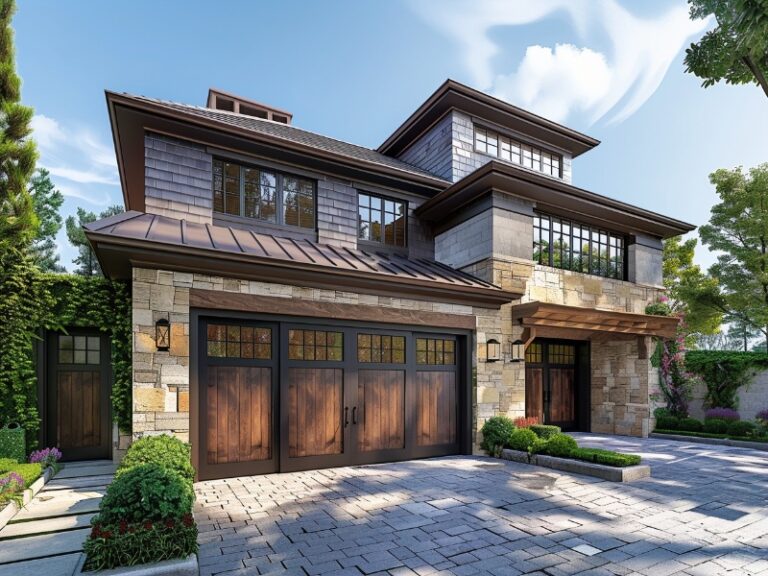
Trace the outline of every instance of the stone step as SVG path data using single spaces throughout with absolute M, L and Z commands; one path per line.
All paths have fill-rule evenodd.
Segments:
M 82 553 L 77 552 L 67 554 L 31 560 L 20 561 L 9 564 L 0 565 L 0 576 L 72 576 L 77 568 Z
M 88 528 L 80 529 L 41 535 L 32 536 L 16 539 L 10 542 L 3 542 L 0 546 L 0 565 L 16 562 L 23 560 L 29 560 L 81 551 L 83 543 L 90 532 Z
M 50 491 L 69 490 L 75 489 L 107 487 L 112 481 L 114 476 L 110 474 L 106 475 L 91 476 L 82 478 L 78 477 L 60 479 L 57 477 L 46 484 L 42 492 Z
M 100 463 L 76 463 L 64 464 L 63 469 L 58 472 L 55 478 L 59 480 L 71 478 L 79 478 L 91 476 L 99 476 L 113 474 L 116 470 L 117 466 L 110 461 Z
M 0 532 L 0 540 L 4 540 L 61 531 L 66 531 L 70 530 L 90 527 L 90 522 L 95 514 L 80 514 L 82 515 L 65 516 L 20 522 L 9 524 L 4 527 Z
M 103 489 L 88 489 L 79 491 L 73 490 L 63 490 L 59 492 L 49 492 L 39 495 L 28 504 L 12 519 L 12 523 L 64 516 L 68 516 L 98 512 L 100 502 L 105 492 Z

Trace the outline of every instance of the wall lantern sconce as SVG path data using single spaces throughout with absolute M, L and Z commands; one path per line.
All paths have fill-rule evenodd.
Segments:
M 170 333 L 170 321 L 166 318 L 161 318 L 156 321 L 156 346 L 158 351 L 168 351 L 170 347 L 171 334 Z
M 525 344 L 522 340 L 518 339 L 517 340 L 509 342 L 509 354 L 511 362 L 520 362 L 524 361 L 525 355 Z
M 495 362 L 501 360 L 501 345 L 499 341 L 495 339 L 489 339 L 486 343 L 487 349 L 486 362 Z

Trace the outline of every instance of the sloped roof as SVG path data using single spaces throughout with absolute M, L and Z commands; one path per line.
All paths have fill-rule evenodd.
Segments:
M 289 283 L 304 282 L 308 285 L 338 290 L 361 289 L 376 293 L 439 297 L 452 301 L 463 301 L 479 305 L 499 305 L 520 296 L 433 260 L 338 247 L 311 241 L 279 237 L 238 228 L 194 223 L 158 215 L 130 211 L 86 225 L 86 234 L 93 247 L 106 274 L 111 277 L 127 277 L 132 266 L 147 266 Z

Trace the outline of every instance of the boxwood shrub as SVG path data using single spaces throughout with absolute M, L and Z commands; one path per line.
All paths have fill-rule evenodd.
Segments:
M 515 429 L 510 436 L 508 445 L 512 450 L 529 451 L 534 446 L 539 439 L 534 432 L 527 428 Z
M 117 471 L 117 476 L 138 465 L 152 463 L 177 472 L 181 477 L 193 482 L 195 472 L 191 463 L 190 446 L 171 436 L 165 435 L 143 437 L 135 441 L 125 455 Z
M 705 419 L 703 426 L 703 431 L 708 433 L 717 434 L 726 434 L 728 429 L 729 423 L 725 420 L 715 418 Z
M 678 422 L 678 430 L 684 431 L 688 431 L 697 432 L 702 430 L 703 428 L 702 422 L 694 418 L 687 417 L 685 418 L 681 418 Z
M 0 461 L 0 476 L 4 477 L 12 473 L 18 474 L 24 482 L 24 488 L 29 488 L 31 484 L 41 476 L 42 472 L 42 466 L 38 463 L 18 463 L 15 459 L 7 458 L 2 458 Z
M 483 437 L 481 448 L 485 450 L 490 454 L 495 455 L 502 448 L 508 445 L 511 436 L 516 428 L 512 420 L 504 416 L 494 416 L 487 420 L 484 424 L 481 431 Z
M 561 433 L 561 428 L 557 426 L 551 425 L 546 425 L 536 424 L 529 427 L 538 437 L 547 440 L 556 435 Z
M 757 429 L 756 425 L 749 421 L 734 421 L 729 424 L 726 432 L 729 436 L 740 437 L 746 437 L 753 436 Z
M 579 460 L 616 467 L 623 467 L 636 465 L 641 463 L 641 457 L 637 455 L 619 453 L 601 449 L 593 448 L 577 448 L 571 452 L 570 457 Z
M 663 430 L 677 430 L 679 425 L 679 419 L 675 417 L 671 416 L 658 416 L 656 420 L 656 428 Z
M 559 457 L 569 457 L 573 451 L 578 448 L 576 440 L 567 434 L 557 433 L 552 436 L 547 440 L 540 444 L 536 444 L 533 451 L 536 453 Z

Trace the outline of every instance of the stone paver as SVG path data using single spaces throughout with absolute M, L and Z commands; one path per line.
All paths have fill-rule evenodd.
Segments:
M 238 478 L 197 483 L 196 516 L 200 530 L 200 576 L 262 574 L 434 574 L 566 576 L 571 574 L 653 576 L 768 575 L 768 460 L 764 453 L 744 449 L 673 442 L 578 434 L 581 445 L 612 448 L 641 454 L 653 470 L 653 477 L 625 485 L 481 457 L 456 457 L 378 465 Z

